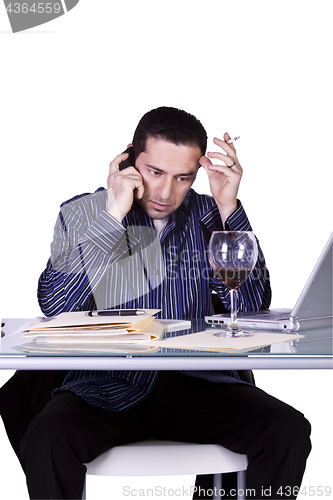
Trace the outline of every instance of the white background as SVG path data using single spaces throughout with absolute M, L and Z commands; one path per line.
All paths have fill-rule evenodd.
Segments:
M 109 162 L 128 146 L 139 118 L 148 110 L 161 105 L 180 107 L 196 115 L 206 127 L 210 139 L 208 150 L 216 150 L 211 139 L 228 131 L 231 136 L 241 135 L 235 146 L 244 172 L 239 194 L 263 249 L 271 275 L 273 292 L 272 307 L 292 307 L 332 230 L 332 157 L 330 148 L 332 135 L 332 1 L 207 0 L 201 3 L 183 0 L 163 2 L 142 1 L 80 0 L 79 4 L 67 14 L 47 24 L 25 32 L 12 34 L 4 7 L 0 4 L 0 41 L 2 75 L 0 80 L 1 234 L 1 317 L 30 317 L 40 314 L 36 296 L 37 281 L 46 264 L 55 221 L 60 203 L 73 196 L 105 185 Z M 332 486 L 330 457 L 332 446 L 332 373 L 325 371 L 257 371 L 255 375 L 259 386 L 303 411 L 313 425 L 313 449 L 303 481 L 304 486 Z M 0 426 L 0 499 L 27 499 L 24 476 Z M 120 481 L 115 494 L 109 479 L 102 496 L 92 480 L 90 498 L 124 498 Z M 204 171 L 200 173 L 194 187 L 200 192 L 210 192 Z M 192 477 L 167 481 L 168 486 L 192 483 Z M 144 483 L 126 482 L 135 485 L 167 484 L 144 479 Z M 1 386 L 12 373 L 0 373 Z

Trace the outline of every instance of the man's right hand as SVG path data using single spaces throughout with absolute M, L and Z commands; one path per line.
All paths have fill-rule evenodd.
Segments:
M 128 153 L 122 153 L 115 158 L 110 164 L 109 175 L 107 179 L 107 212 L 121 223 L 126 214 L 129 212 L 132 206 L 134 197 L 138 199 L 142 198 L 144 190 L 143 181 L 139 172 L 132 166 L 120 171 L 119 170 L 120 163 L 128 158 Z

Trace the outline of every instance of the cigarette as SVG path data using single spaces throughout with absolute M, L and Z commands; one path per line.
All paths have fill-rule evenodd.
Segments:
M 235 137 L 231 139 L 230 139 L 227 141 L 225 141 L 229 144 L 230 144 L 239 139 L 240 137 L 241 136 L 236 136 L 238 137 Z

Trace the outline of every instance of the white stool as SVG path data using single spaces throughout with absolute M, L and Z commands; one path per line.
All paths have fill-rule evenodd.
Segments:
M 218 493 L 212 498 L 221 499 L 219 492 L 222 487 L 222 473 L 237 472 L 237 486 L 238 494 L 237 499 L 245 499 L 245 475 L 248 462 L 246 455 L 235 453 L 217 444 L 201 444 L 165 441 L 147 440 L 126 445 L 114 447 L 98 457 L 92 462 L 85 464 L 87 468 L 86 475 L 119 476 L 153 476 L 214 474 L 214 490 Z M 84 490 L 83 499 L 87 498 Z

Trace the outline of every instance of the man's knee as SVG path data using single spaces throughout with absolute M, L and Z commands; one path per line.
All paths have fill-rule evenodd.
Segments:
M 273 427 L 275 430 L 277 439 L 280 440 L 281 444 L 286 447 L 290 446 L 290 445 L 298 448 L 300 453 L 301 453 L 307 457 L 311 450 L 311 443 L 310 438 L 311 430 L 311 426 L 309 422 L 301 412 L 288 405 L 283 405 L 278 410 L 271 413 L 273 421 Z
M 36 417 L 34 421 L 32 421 L 20 445 L 21 455 L 24 463 L 28 457 L 41 457 L 49 452 L 55 444 L 59 445 L 63 435 L 59 430 L 59 426 L 55 425 L 55 423 L 50 421 L 42 421 L 41 417 Z
M 59 454 L 62 448 L 68 444 L 74 438 L 76 431 L 75 424 L 67 413 L 60 409 L 54 408 L 52 412 L 46 407 L 30 424 L 23 439 L 20 444 L 21 454 L 24 462 L 29 457 L 40 457 L 40 460 L 57 450 Z
M 309 438 L 311 431 L 311 426 L 309 422 L 301 412 L 291 407 L 286 405 L 287 408 L 285 412 L 283 412 L 281 416 L 283 420 L 285 426 L 292 435 L 298 435 L 302 438 Z
M 294 418 L 291 426 L 290 431 L 300 447 L 302 447 L 306 456 L 308 456 L 311 450 L 311 442 L 310 438 L 311 432 L 311 424 L 300 411 L 294 410 Z

